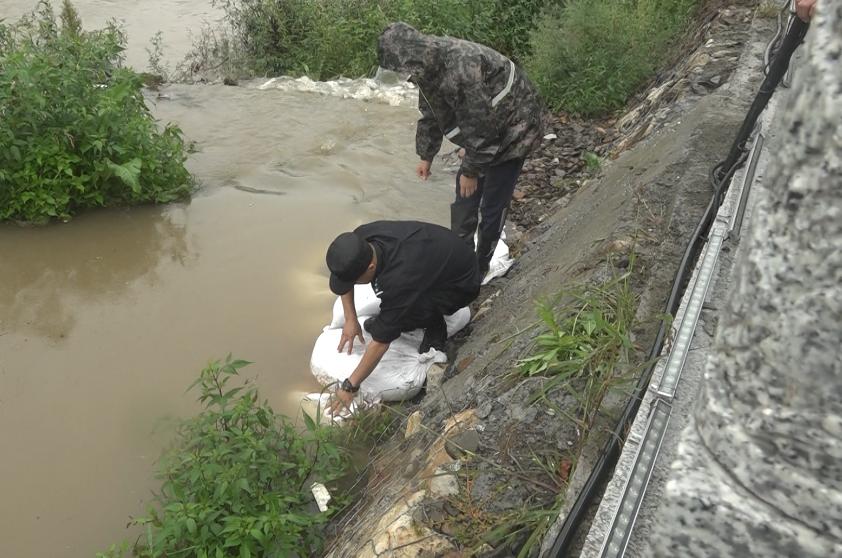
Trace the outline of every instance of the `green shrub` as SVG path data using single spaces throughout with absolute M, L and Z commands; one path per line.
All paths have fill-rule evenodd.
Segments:
M 168 202 L 187 195 L 191 188 L 190 176 L 184 166 L 185 148 L 179 128 L 169 125 L 161 132 L 145 105 L 140 77 L 131 70 L 119 67 L 126 37 L 114 24 L 100 31 L 84 32 L 75 10 L 65 1 L 60 21 L 56 19 L 49 3 L 41 2 L 36 12 L 13 25 L 0 24 L 0 220 L 44 221 L 51 217 L 66 218 L 84 208 L 152 202 Z
M 586 115 L 594 115 L 622 107 L 629 97 L 647 80 L 669 55 L 669 46 L 686 27 L 698 0 L 569 0 L 563 7 L 555 6 L 545 11 L 531 37 L 533 52 L 527 63 L 527 69 L 551 108 Z
M 524 57 L 529 51 L 529 31 L 542 8 L 550 0 L 223 0 L 221 4 L 226 13 L 227 31 L 205 30 L 190 58 L 190 67 L 204 69 L 227 66 L 223 73 L 308 75 L 316 79 L 330 79 L 339 76 L 357 77 L 369 74 L 376 66 L 376 40 L 388 23 L 400 20 L 408 22 L 426 33 L 464 38 L 486 44 L 516 59 Z
M 266 402 L 260 402 L 257 390 L 248 380 L 236 387 L 229 386 L 229 381 L 237 377 L 239 369 L 250 363 L 231 359 L 230 355 L 224 362 L 215 362 L 206 367 L 192 387 L 198 387 L 204 410 L 181 427 L 175 446 L 162 459 L 159 465 L 159 476 L 163 482 L 156 506 L 151 509 L 148 516 L 134 521 L 147 527 L 145 539 L 134 551 L 141 557 L 190 557 L 307 556 L 320 551 L 324 535 L 321 529 L 336 506 L 323 513 L 315 511 L 310 485 L 315 481 L 326 483 L 337 479 L 346 469 L 346 457 L 332 440 L 335 435 L 330 427 L 321 427 L 318 421 L 304 414 L 305 429 L 302 433 L 286 417 L 276 414 Z

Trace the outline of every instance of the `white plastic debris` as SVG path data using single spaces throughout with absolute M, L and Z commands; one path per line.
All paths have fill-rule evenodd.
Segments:
M 321 483 L 316 482 L 311 485 L 311 490 L 320 512 L 326 512 L 328 509 L 328 504 L 331 499 L 329 492 L 325 486 Z
M 545 135 L 544 138 L 546 140 L 552 140 L 557 139 L 558 136 L 556 134 L 552 133 Z
M 509 249 L 505 242 L 505 233 L 503 233 L 496 247 L 490 263 L 488 272 L 482 281 L 482 285 L 487 285 L 493 279 L 505 275 L 514 263 L 514 261 L 510 256 Z

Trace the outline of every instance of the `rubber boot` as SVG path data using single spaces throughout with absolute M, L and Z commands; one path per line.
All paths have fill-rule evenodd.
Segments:
M 499 235 L 490 239 L 481 229 L 478 236 L 476 252 L 481 281 L 484 279 L 489 270 L 490 263 L 498 241 L 499 239 Z
M 458 202 L 451 203 L 451 230 L 466 242 L 473 251 L 474 248 L 474 236 L 476 232 L 478 224 L 478 213 L 477 204 L 471 203 L 466 200 Z

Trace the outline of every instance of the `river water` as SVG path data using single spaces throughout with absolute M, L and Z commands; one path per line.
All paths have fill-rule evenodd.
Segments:
M 125 527 L 130 516 L 142 514 L 156 485 L 152 469 L 179 419 L 196 412 L 195 394 L 184 392 L 207 361 L 230 353 L 256 363 L 245 370 L 277 410 L 295 415 L 302 393 L 316 389 L 308 364 L 313 341 L 329 319 L 333 298 L 328 290 L 323 251 L 335 235 L 366 221 L 385 218 L 412 218 L 447 224 L 452 175 L 439 169 L 428 183 L 414 178 L 414 108 L 410 97 L 398 106 L 289 89 L 315 86 L 291 81 L 262 88 L 258 81 L 236 87 L 175 85 L 150 95 L 150 105 L 159 120 L 177 123 L 200 148 L 187 163 L 201 186 L 189 203 L 95 211 L 46 227 L 0 225 L 0 557 L 87 557 L 134 533 Z M 173 1 L 115 2 L 78 1 L 85 23 L 122 12 L 129 27 L 153 28 L 146 17 L 167 25 L 197 28 L 207 13 L 204 2 Z M 346 93 L 367 87 L 355 82 L 330 88 Z M 136 43 L 128 58 L 139 57 Z

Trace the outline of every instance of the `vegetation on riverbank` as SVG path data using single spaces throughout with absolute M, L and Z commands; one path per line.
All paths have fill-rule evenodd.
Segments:
M 570 0 L 562 6 L 550 6 L 531 35 L 533 51 L 527 62 L 528 71 L 551 108 L 588 116 L 620 108 L 654 73 L 671 56 L 669 47 L 685 29 L 697 4 L 698 0 Z
M 392 21 L 403 20 L 430 34 L 454 36 L 486 44 L 525 65 L 551 108 L 590 116 L 619 108 L 662 64 L 669 52 L 668 47 L 684 30 L 699 0 L 467 0 L 321 0 L 220 0 L 226 14 L 227 28 L 205 30 L 186 64 L 192 73 L 214 70 L 232 78 L 253 75 L 307 75 L 315 79 L 371 75 L 376 65 L 376 40 L 383 28 Z
M 192 186 L 190 176 L 184 165 L 187 151 L 179 128 L 170 125 L 161 130 L 145 105 L 141 77 L 132 70 L 121 67 L 121 54 L 126 45 L 125 35 L 113 23 L 100 31 L 84 31 L 77 13 L 69 1 L 65 0 L 60 16 L 56 17 L 49 2 L 39 2 L 36 12 L 14 24 L 0 23 L 0 219 L 42 222 L 54 218 L 66 219 L 80 210 L 95 207 L 169 202 L 188 195 Z
M 341 492 L 332 491 L 333 500 L 326 512 L 318 512 L 310 487 L 315 481 L 330 485 L 348 471 L 348 455 L 336 441 L 338 429 L 321 425 L 320 417 L 303 414 L 304 428 L 297 427 L 285 416 L 275 413 L 266 401 L 261 401 L 256 386 L 248 380 L 233 385 L 246 361 L 232 359 L 229 354 L 227 360 L 210 363 L 191 387 L 198 389 L 203 410 L 181 426 L 175 444 L 160 460 L 157 473 L 163 484 L 147 516 L 132 520 L 134 524 L 144 526 L 145 532 L 132 550 L 135 556 L 146 558 L 177 556 L 203 558 L 265 556 L 308 556 L 318 554 L 324 539 L 324 525 L 342 503 Z M 114 546 L 104 556 L 123 556 L 130 548 Z

